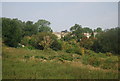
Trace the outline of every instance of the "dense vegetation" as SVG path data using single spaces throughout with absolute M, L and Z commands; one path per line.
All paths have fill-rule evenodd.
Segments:
M 93 52 L 86 52 L 86 56 L 82 56 L 77 54 L 70 53 L 66 53 L 61 51 L 57 51 L 43 50 L 31 50 L 27 48 L 12 48 L 4 46 L 3 49 L 3 69 L 2 73 L 3 79 L 118 79 L 118 70 L 117 72 L 118 64 L 118 57 L 116 56 L 108 56 L 105 54 L 96 54 Z M 89 53 L 91 53 L 91 55 L 87 55 Z
M 66 31 L 61 31 L 64 33 L 68 33 L 60 39 L 55 35 L 54 36 L 53 31 L 50 26 L 51 23 L 49 21 L 41 19 L 36 22 L 28 21 L 25 22 L 17 19 L 4 18 L 0 18 L 2 19 L 2 29 L 3 57 L 3 67 L 5 67 L 3 70 L 3 78 L 55 78 L 105 78 L 117 78 L 118 76 L 117 74 L 119 69 L 118 66 L 118 57 L 120 53 L 120 40 L 120 36 L 117 35 L 120 34 L 120 29 L 119 27 L 103 30 L 103 29 L 99 27 L 95 29 L 94 30 L 87 27 L 83 27 L 78 24 L 73 25 L 75 26 L 70 27 L 70 31 L 64 30 Z M 88 65 L 93 68 L 93 67 L 99 69 L 99 71 L 94 70 L 96 69 L 89 69 Z M 90 36 L 89 38 L 84 35 L 85 34 L 89 32 Z M 23 70 L 22 65 L 25 65 Z M 32 73 L 31 70 L 35 70 Z M 40 74 L 39 71 L 43 71 Z M 61 73 L 57 75 L 56 76 L 57 73 Z M 49 70 L 44 70 L 47 69 Z
M 22 22 L 21 20 L 15 19 L 6 18 L 2 18 L 2 28 L 3 32 L 2 36 L 3 38 L 3 42 L 7 45 L 13 47 L 18 47 L 19 43 L 21 43 L 25 45 L 40 49 L 44 49 L 53 48 L 54 50 L 58 50 L 58 49 L 62 50 L 61 47 L 62 45 L 67 44 L 69 46 L 71 46 L 74 50 L 74 47 L 79 48 L 83 47 L 83 48 L 92 50 L 96 52 L 108 52 L 116 54 L 119 54 L 120 52 L 119 46 L 120 46 L 119 38 L 118 34 L 120 33 L 120 28 L 119 27 L 105 30 L 103 31 L 99 26 L 98 28 L 93 30 L 87 27 L 82 28 L 82 26 L 78 24 L 76 24 L 70 28 L 70 33 L 68 34 L 60 40 L 57 39 L 57 37 L 54 37 L 56 36 L 52 34 L 53 30 L 50 27 L 50 22 L 46 20 L 39 20 L 35 23 L 31 22 L 33 21 Z M 89 39 L 84 36 L 83 33 L 92 33 L 91 37 Z M 94 32 L 97 32 L 97 34 L 95 37 Z M 58 46 L 56 45 L 59 44 Z

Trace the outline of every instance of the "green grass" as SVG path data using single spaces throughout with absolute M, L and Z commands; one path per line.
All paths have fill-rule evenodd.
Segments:
M 117 70 L 112 70 L 114 69 L 109 70 L 105 70 L 100 68 L 100 69 L 93 68 L 93 66 L 89 66 L 82 64 L 81 63 L 82 58 L 84 57 L 76 54 L 66 53 L 61 51 L 55 52 L 57 51 L 47 50 L 44 51 L 40 50 L 28 50 L 21 48 L 12 48 L 3 46 L 3 64 L 2 75 L 3 79 L 118 79 L 118 74 Z

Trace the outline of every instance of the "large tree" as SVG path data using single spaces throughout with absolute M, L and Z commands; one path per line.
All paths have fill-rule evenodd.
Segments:
M 17 47 L 18 43 L 21 41 L 22 35 L 22 28 L 21 21 L 17 19 L 16 19 L 2 18 L 2 32 L 3 42 L 7 45 L 13 47 Z
M 74 35 L 74 38 L 78 40 L 78 41 L 84 37 L 83 33 L 83 29 L 81 25 L 77 24 L 76 24 L 70 28 L 70 32 L 71 30 L 73 37 Z
M 92 29 L 88 28 L 89 27 L 84 27 L 83 30 L 84 33 L 92 33 L 93 32 Z
M 41 32 L 52 32 L 52 28 L 51 30 L 50 25 L 51 23 L 49 21 L 41 19 L 42 20 L 38 20 L 35 24 L 38 28 L 38 31 Z
M 104 32 L 100 34 L 99 35 L 93 46 L 94 51 L 99 52 L 110 52 L 118 54 L 120 54 L 120 50 L 119 45 L 120 47 L 120 41 L 119 43 L 120 37 L 117 35 L 120 34 L 120 28 L 118 27 L 116 28 L 109 29 Z
M 34 25 L 32 21 L 26 21 L 28 22 L 24 23 L 24 29 L 23 27 L 24 36 L 32 36 L 33 34 L 37 34 L 38 30 L 36 25 L 35 27 L 35 23 Z

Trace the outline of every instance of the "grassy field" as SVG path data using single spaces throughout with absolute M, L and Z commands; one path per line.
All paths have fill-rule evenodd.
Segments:
M 88 57 L 75 54 L 68 53 L 61 51 L 57 51 L 47 50 L 41 51 L 43 50 L 32 50 L 21 48 L 12 48 L 4 46 L 3 47 L 2 49 L 3 53 L 3 62 L 2 75 L 3 79 L 118 79 L 118 71 L 117 64 L 118 60 L 117 56 L 110 56 L 112 57 L 104 56 L 99 57 L 100 59 L 99 59 L 100 61 L 94 62 L 92 62 L 96 60 L 91 60 L 89 57 L 89 61 L 87 61 Z M 99 64 L 101 63 L 101 58 L 104 63 L 108 63 L 110 65 L 104 65 L 109 66 L 109 67 L 104 67 L 103 68 L 104 64 Z M 112 61 L 108 59 L 113 58 L 113 61 Z M 117 66 L 113 68 L 111 68 L 111 67 L 112 66 Z M 96 59 L 91 56 L 90 56 L 91 58 Z M 95 57 L 97 57 L 99 56 L 94 56 Z

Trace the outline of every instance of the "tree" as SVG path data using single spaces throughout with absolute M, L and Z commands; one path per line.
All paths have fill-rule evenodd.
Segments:
M 39 20 L 34 24 L 38 27 L 38 31 L 41 32 L 52 32 L 52 29 L 49 27 L 51 23 L 49 21 L 43 20 Z
M 92 29 L 91 29 L 87 27 L 85 27 L 84 29 L 83 27 L 83 32 L 86 33 L 92 33 L 93 32 Z
M 32 21 L 26 21 L 28 22 L 24 23 L 25 24 L 23 29 L 24 35 L 25 36 L 32 36 L 33 34 L 37 34 L 38 30 L 37 26 L 34 25 Z
M 68 34 L 61 38 L 61 39 L 65 41 L 70 41 L 68 40 L 74 39 L 71 34 L 72 33 L 68 33 Z
M 0 18 L 0 42 L 2 38 L 2 18 Z
M 20 26 L 22 26 L 19 20 L 17 19 L 16 19 L 2 18 L 2 34 L 3 42 L 7 45 L 13 47 L 17 47 L 18 43 L 21 41 L 22 35 L 22 27 Z
M 94 29 L 94 32 L 99 32 L 97 33 L 102 32 L 102 28 L 98 27 L 97 29 Z
M 120 42 L 117 40 L 120 40 L 119 36 L 118 35 L 120 32 L 120 28 L 118 27 L 116 28 L 109 29 L 104 32 L 100 34 L 99 35 L 97 39 L 94 43 L 93 46 L 93 50 L 97 52 L 109 52 L 113 53 L 120 54 L 120 50 L 118 46 L 120 46 Z
M 72 31 L 72 35 L 73 35 L 76 40 L 77 38 L 77 42 L 78 41 L 84 37 L 83 33 L 83 29 L 81 25 L 77 24 L 76 24 L 70 28 L 71 33 Z
M 95 38 L 91 36 L 88 40 L 88 38 L 82 38 L 80 44 L 80 46 L 86 48 L 86 49 L 90 49 L 90 51 L 92 47 L 95 40 Z

